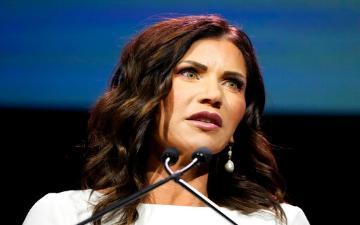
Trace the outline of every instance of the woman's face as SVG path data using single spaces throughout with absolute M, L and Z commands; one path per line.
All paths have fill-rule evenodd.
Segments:
M 245 97 L 246 77 L 246 66 L 244 58 L 241 52 L 234 44 L 227 40 L 222 38 L 208 38 L 195 41 L 184 56 L 178 63 L 174 69 L 172 80 L 172 88 L 169 94 L 160 104 L 160 112 L 157 116 L 158 125 L 155 136 L 155 140 L 163 147 L 174 147 L 178 149 L 181 154 L 190 154 L 199 147 L 208 147 L 213 153 L 217 153 L 224 149 L 231 140 L 236 128 L 243 117 L 246 107 Z

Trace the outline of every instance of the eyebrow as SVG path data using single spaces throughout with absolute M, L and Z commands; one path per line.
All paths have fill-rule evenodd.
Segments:
M 180 61 L 179 64 L 184 63 L 188 63 L 203 71 L 205 71 L 209 68 L 208 67 L 198 62 L 191 60 L 183 60 L 185 61 Z M 245 78 L 247 77 L 243 74 L 239 72 L 233 71 L 224 71 L 224 75 L 239 76 Z

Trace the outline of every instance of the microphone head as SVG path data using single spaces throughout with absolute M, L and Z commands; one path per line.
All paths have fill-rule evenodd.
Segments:
M 192 158 L 193 159 L 198 158 L 199 163 L 203 163 L 208 164 L 210 161 L 212 157 L 212 153 L 209 149 L 205 147 L 200 147 L 202 148 L 198 148 L 194 153 L 193 151 Z
M 177 149 L 173 148 L 169 148 L 165 149 L 161 156 L 161 160 L 164 164 L 167 158 L 170 158 L 169 165 L 172 165 L 176 163 L 178 159 L 179 155 L 179 153 Z

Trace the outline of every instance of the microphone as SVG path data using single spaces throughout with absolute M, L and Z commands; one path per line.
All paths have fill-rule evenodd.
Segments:
M 238 224 L 220 210 L 222 209 L 215 203 L 205 196 L 200 192 L 179 177 L 175 180 L 175 181 L 196 197 L 206 204 L 208 206 L 214 210 L 223 217 L 231 223 L 235 225 L 237 225 Z M 192 154 L 193 162 L 200 163 L 206 163 L 206 164 L 210 162 L 212 155 L 211 151 L 207 148 L 205 147 L 201 147 L 203 148 L 200 148 Z M 167 172 L 171 175 L 174 174 L 174 173 L 169 166 L 165 163 L 165 167 Z
M 179 155 L 179 153 L 177 149 L 173 148 L 167 148 L 162 154 L 161 159 L 162 163 L 166 163 L 164 162 L 169 158 L 170 158 L 169 161 L 169 165 L 172 165 L 176 163 L 178 159 Z
M 212 157 L 212 153 L 209 149 L 205 147 L 200 147 L 202 148 L 198 148 L 195 152 L 192 153 L 192 159 L 198 158 L 199 163 L 203 163 L 207 164 L 210 163 Z
M 100 211 L 96 213 L 90 217 L 77 224 L 78 225 L 84 225 L 97 219 L 101 218 L 103 215 L 116 209 L 119 209 L 130 203 L 143 196 L 152 190 L 158 187 L 171 180 L 178 180 L 183 173 L 184 173 L 194 166 L 195 164 L 205 160 L 206 157 L 205 154 L 200 152 L 195 159 L 193 153 L 193 161 L 186 166 L 182 169 L 174 172 L 170 170 L 171 174 L 167 177 L 153 184 L 148 186 L 142 190 L 131 195 L 123 199 L 117 201 Z M 167 148 L 163 153 L 161 157 L 161 161 L 170 169 L 169 165 L 175 164 L 177 162 L 179 155 L 178 151 L 174 148 Z

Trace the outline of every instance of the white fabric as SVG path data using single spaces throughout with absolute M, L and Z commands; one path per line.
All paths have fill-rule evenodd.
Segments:
M 86 190 L 82 191 L 67 191 L 59 193 L 51 193 L 46 195 L 33 205 L 24 221 L 23 225 L 74 225 L 90 217 L 92 212 L 92 206 L 102 194 L 95 192 L 89 197 L 92 190 Z M 199 225 L 201 224 L 208 225 L 231 224 L 209 207 L 176 206 L 172 205 L 144 204 L 138 205 L 139 218 L 134 225 Z M 273 225 L 277 224 L 272 213 L 267 211 L 261 211 L 249 215 L 245 215 L 237 211 L 222 208 L 223 213 L 227 215 L 240 225 Z M 298 207 L 287 204 L 281 204 L 284 210 L 288 220 L 288 225 L 310 225 L 302 210 Z

